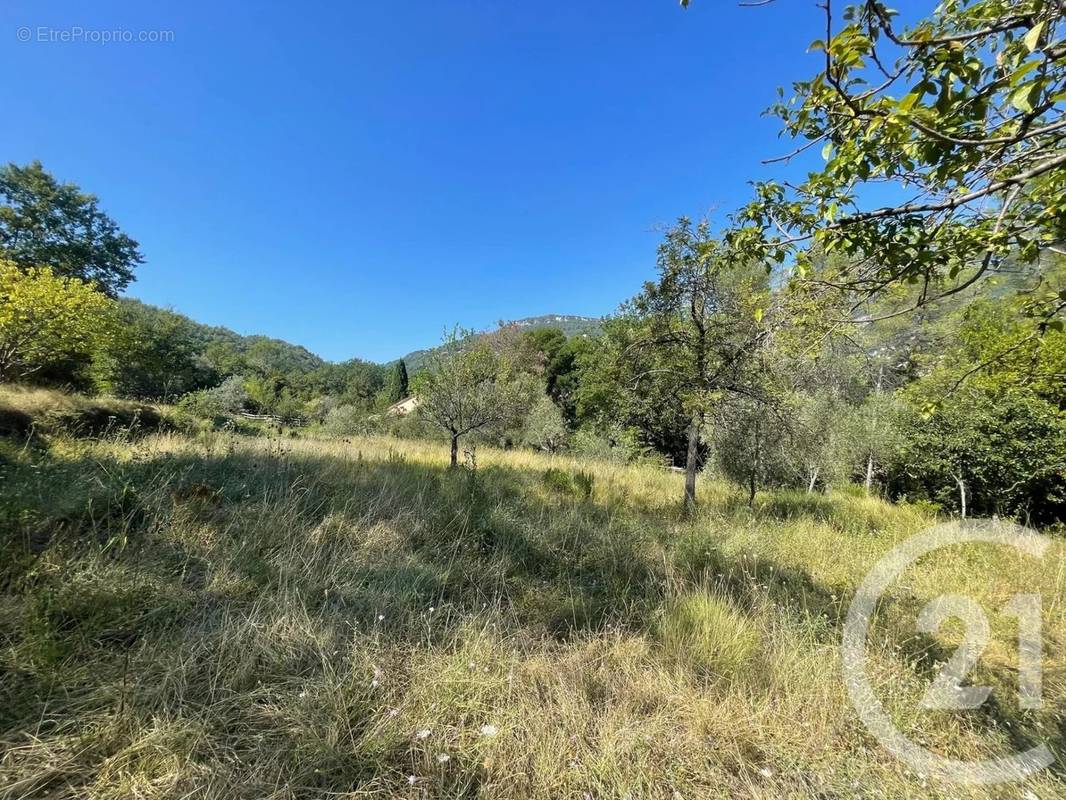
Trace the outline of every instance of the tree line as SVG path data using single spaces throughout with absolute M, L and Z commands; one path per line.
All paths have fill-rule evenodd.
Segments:
M 944 5 L 905 30 L 882 2 L 868 0 L 840 9 L 824 3 L 825 37 L 811 46 L 824 55 L 822 69 L 771 108 L 797 146 L 777 160 L 807 165 L 806 180 L 757 182 L 754 199 L 721 223 L 681 218 L 664 233 L 652 279 L 591 335 L 504 325 L 489 335 L 455 330 L 411 377 L 404 364 L 326 363 L 290 344 L 199 326 L 176 314 L 116 298 L 143 259 L 137 245 L 77 186 L 59 183 L 37 163 L 0 169 L 0 379 L 58 383 L 128 396 L 172 401 L 204 419 L 250 410 L 311 422 L 336 433 L 386 431 L 401 435 L 444 435 L 455 466 L 480 441 L 625 459 L 652 459 L 685 470 L 684 503 L 698 503 L 696 475 L 709 467 L 745 488 L 750 503 L 764 486 L 785 486 L 812 493 L 847 484 L 963 513 L 1012 515 L 1043 523 L 1061 522 L 1066 502 L 1066 340 L 1066 172 L 1063 154 L 1066 51 L 1058 36 L 1063 6 L 1038 0 Z M 399 419 L 386 409 L 411 391 L 420 399 L 417 413 Z M 893 196 L 908 198 L 894 205 L 870 206 L 867 198 Z

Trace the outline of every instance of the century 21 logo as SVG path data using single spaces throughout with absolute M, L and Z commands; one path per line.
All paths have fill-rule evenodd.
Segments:
M 843 667 L 849 695 L 864 724 L 885 748 L 916 770 L 950 783 L 991 784 L 1020 780 L 1050 765 L 1055 758 L 1045 743 L 1023 752 L 999 758 L 970 762 L 942 757 L 908 739 L 898 730 L 873 691 L 866 673 L 866 638 L 877 603 L 891 585 L 917 559 L 940 548 L 976 542 L 1015 549 L 1025 556 L 1040 560 L 1049 545 L 1049 540 L 1033 531 L 1007 523 L 980 520 L 942 524 L 903 541 L 878 562 L 861 583 L 849 610 L 842 643 Z M 961 685 L 964 679 L 978 662 L 990 639 L 990 626 L 983 607 L 971 598 L 953 594 L 943 595 L 928 603 L 917 616 L 918 630 L 933 635 L 950 619 L 960 619 L 965 627 L 964 640 L 926 692 L 920 704 L 926 709 L 961 710 L 978 708 L 989 697 L 990 687 Z M 1040 708 L 1042 685 L 1041 595 L 1023 593 L 1014 595 L 1002 610 L 1018 618 L 1019 638 L 1019 706 L 1024 709 Z
M 979 661 L 990 640 L 990 626 L 983 607 L 971 598 L 960 595 L 942 595 L 926 605 L 918 617 L 917 629 L 928 634 L 935 634 L 945 622 L 957 617 L 963 622 L 966 632 L 964 640 L 924 695 L 921 706 L 928 709 L 953 710 L 975 709 L 986 701 L 992 689 L 986 686 L 961 686 L 962 681 Z M 1024 710 L 1041 708 L 1042 673 L 1041 595 L 1020 593 L 1014 595 L 1003 608 L 1003 612 L 1017 617 L 1019 629 L 1019 704 Z

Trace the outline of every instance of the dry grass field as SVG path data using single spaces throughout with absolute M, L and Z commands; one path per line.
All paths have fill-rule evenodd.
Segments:
M 0 441 L 0 798 L 634 798 L 1065 797 L 1066 693 L 1066 569 L 1061 538 L 1039 564 L 988 547 L 963 547 L 920 562 L 883 602 L 870 643 L 869 674 L 896 723 L 912 739 L 955 758 L 991 757 L 1046 740 L 1061 760 L 1024 784 L 997 788 L 943 785 L 894 759 L 868 734 L 849 703 L 840 667 L 841 625 L 857 581 L 894 544 L 936 522 L 925 512 L 853 493 L 762 493 L 750 510 L 741 491 L 701 478 L 699 512 L 685 516 L 679 505 L 683 478 L 662 469 L 481 449 L 476 472 L 448 469 L 445 446 L 388 439 L 323 440 L 164 432 L 135 436 L 108 429 L 90 439 L 61 433 Z M 916 703 L 959 632 L 920 637 L 913 620 L 924 602 L 947 591 L 972 595 L 989 609 L 994 639 L 973 679 L 995 686 L 994 701 L 971 713 L 922 712 Z M 1022 587 L 1044 597 L 1044 708 L 1025 712 L 1016 705 L 1016 630 L 998 608 Z

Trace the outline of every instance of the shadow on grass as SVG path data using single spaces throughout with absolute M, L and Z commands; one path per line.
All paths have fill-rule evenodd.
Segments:
M 654 539 L 638 520 L 624 518 L 584 497 L 544 488 L 540 475 L 493 465 L 473 473 L 400 460 L 376 461 L 287 454 L 280 456 L 229 453 L 216 455 L 180 454 L 122 461 L 97 458 L 32 465 L 5 500 L 8 507 L 21 506 L 4 537 L 4 585 L 16 593 L 31 592 L 45 580 L 34 567 L 46 554 L 68 565 L 91 554 L 182 595 L 192 592 L 217 602 L 228 599 L 207 593 L 212 572 L 222 566 L 236 573 L 244 589 L 227 598 L 237 603 L 282 590 L 299 593 L 314 612 L 326 605 L 348 614 L 390 613 L 412 619 L 445 602 L 474 610 L 489 602 L 501 606 L 521 625 L 537 626 L 560 638 L 605 624 L 640 625 L 646 611 L 660 601 L 664 576 L 645 551 Z M 376 527 L 389 529 L 386 551 L 368 555 Z M 286 552 L 304 550 L 302 560 Z
M 123 657 L 133 649 L 179 642 L 190 626 L 272 602 L 296 607 L 309 618 L 329 620 L 335 627 L 354 626 L 397 645 L 421 645 L 448 634 L 448 625 L 426 627 L 427 614 L 459 619 L 492 605 L 505 625 L 526 636 L 542 633 L 562 641 L 608 625 L 644 632 L 665 597 L 668 577 L 663 548 L 667 534 L 661 509 L 614 508 L 597 502 L 588 482 L 493 465 L 474 473 L 407 461 L 399 456 L 367 461 L 360 453 L 332 456 L 288 453 L 280 443 L 276 453 L 221 452 L 135 455 L 131 460 L 91 458 L 6 465 L 8 480 L 0 504 L 10 522 L 0 541 L 0 589 L 21 602 L 21 617 L 0 620 L 0 644 L 18 660 L 5 660 L 0 706 L 0 739 L 5 740 L 41 712 L 47 697 L 66 690 L 69 678 L 112 686 L 125 703 Z M 673 551 L 675 573 L 692 582 L 712 581 L 745 608 L 761 596 L 806 620 L 817 620 L 824 641 L 837 638 L 848 605 L 847 590 L 823 585 L 801 570 L 784 568 L 748 555 L 727 556 L 714 547 L 694 546 Z M 370 778 L 340 752 L 310 759 L 325 766 L 312 779 L 317 789 L 347 790 Z M 905 655 L 926 671 L 946 655 L 934 640 L 911 640 Z M 293 675 L 316 668 L 311 658 L 292 663 Z M 1006 711 L 990 706 L 989 720 L 1003 721 Z M 831 506 L 818 500 L 812 513 L 831 513 Z M 137 713 L 156 714 L 151 696 Z M 1013 731 L 1019 745 L 1031 741 L 1027 732 Z M 78 665 L 110 663 L 87 674 Z M 402 762 L 399 749 L 386 760 Z M 901 620 L 914 609 L 900 608 Z

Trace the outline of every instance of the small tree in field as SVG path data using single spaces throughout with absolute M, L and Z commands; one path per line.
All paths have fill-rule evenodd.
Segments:
M 705 447 L 703 428 L 708 414 L 724 399 L 743 397 L 762 403 L 769 401 L 757 371 L 759 355 L 769 344 L 775 314 L 768 309 L 773 299 L 766 270 L 760 265 L 748 265 L 733 258 L 731 252 L 711 237 L 707 221 L 694 225 L 684 217 L 667 234 L 658 251 L 658 281 L 646 283 L 642 292 L 630 301 L 624 309 L 636 322 L 632 338 L 619 349 L 623 380 L 632 393 L 641 397 L 654 389 L 678 400 L 688 426 L 687 438 L 685 503 L 692 507 L 696 501 L 695 485 L 699 454 Z
M 25 379 L 42 369 L 65 359 L 85 358 L 97 351 L 114 332 L 114 302 L 88 284 L 75 278 L 58 277 L 48 268 L 34 268 L 24 271 L 13 263 L 0 261 L 0 380 Z
M 506 357 L 483 340 L 453 332 L 423 370 L 415 378 L 415 392 L 420 401 L 418 412 L 425 418 L 446 432 L 450 439 L 450 466 L 457 467 L 459 443 L 462 437 L 472 433 L 504 428 L 518 423 L 531 404 L 535 389 L 531 376 L 516 371 Z
M 569 431 L 562 413 L 558 406 L 545 394 L 538 398 L 532 407 L 525 423 L 523 437 L 526 443 L 550 453 L 554 453 L 564 446 L 569 436 Z

